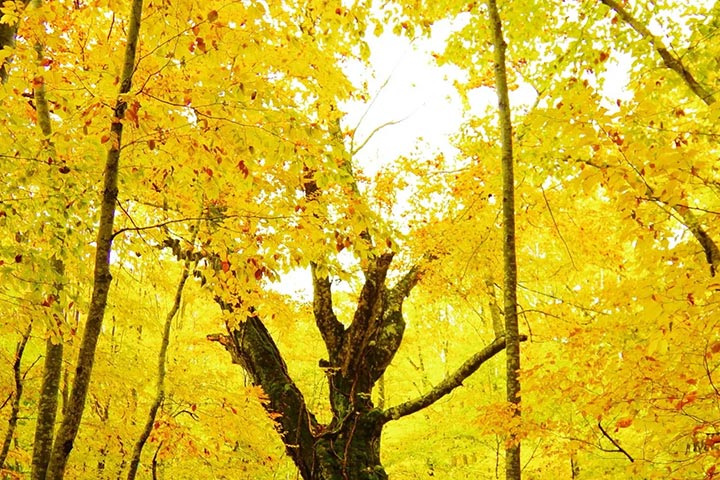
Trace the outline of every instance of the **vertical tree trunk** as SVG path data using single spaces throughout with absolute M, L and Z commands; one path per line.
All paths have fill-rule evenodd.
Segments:
M 52 448 L 57 410 L 57 405 L 59 386 L 62 368 L 63 348 L 62 337 L 53 341 L 52 336 L 48 334 L 42 382 L 39 399 L 33 450 L 31 478 L 35 480 L 44 480 L 47 472 L 47 468 Z M 52 127 L 44 81 L 41 80 L 34 90 L 34 97 L 37 110 L 37 119 L 39 127 L 44 137 L 49 154 L 53 157 L 57 157 L 52 139 Z M 59 301 L 63 283 L 64 271 L 64 263 L 60 258 L 53 263 L 53 268 L 58 277 L 55 288 L 57 300 Z M 42 61 L 44 46 L 38 42 L 35 46 L 39 63 Z M 41 6 L 41 0 L 33 0 L 33 7 L 37 8 Z M 63 232 L 64 225 L 58 225 L 57 232 Z
M 156 389 L 156 395 L 148 413 L 148 416 L 144 428 L 136 442 L 134 448 L 127 477 L 128 480 L 134 480 L 140 463 L 143 448 L 152 431 L 157 413 L 165 397 L 165 383 L 167 350 L 169 345 L 171 328 L 172 322 L 180 308 L 182 297 L 182 293 L 190 271 L 191 262 L 186 261 L 184 265 L 181 277 L 177 287 L 173 304 L 166 317 L 158 360 L 158 373 Z M 194 238 L 190 243 L 194 243 Z
M 8 455 L 12 441 L 14 437 L 20 410 L 23 387 L 23 381 L 21 369 L 21 363 L 25 348 L 31 333 L 32 327 L 32 323 L 30 323 L 22 337 L 18 342 L 16 349 L 13 365 L 13 371 L 15 386 L 15 391 L 10 414 L 8 421 L 8 427 L 0 453 L 0 470 L 4 465 Z
M 502 155 L 503 206 L 503 246 L 504 268 L 504 306 L 507 368 L 507 400 L 513 407 L 513 415 L 520 417 L 520 383 L 519 379 L 520 359 L 520 341 L 518 325 L 516 288 L 517 284 L 517 270 L 515 240 L 515 219 L 512 126 L 506 72 L 506 63 L 505 56 L 506 44 L 503 37 L 501 20 L 495 0 L 488 0 L 490 24 L 493 35 L 493 42 L 495 57 L 495 72 L 500 120 Z M 506 480 L 519 480 L 521 476 L 520 455 L 521 451 L 520 442 L 512 431 L 506 451 Z
M 100 333 L 106 307 L 108 294 L 112 278 L 110 271 L 110 257 L 112 246 L 115 209 L 118 193 L 118 180 L 120 149 L 122 143 L 123 121 L 127 107 L 127 102 L 122 96 L 130 91 L 135 64 L 135 60 L 140 28 L 143 0 L 133 0 L 128 30 L 127 41 L 118 99 L 115 106 L 113 121 L 110 128 L 110 146 L 106 160 L 100 218 L 98 231 L 92 294 L 90 306 L 77 360 L 75 376 L 66 413 L 58 431 L 51 455 L 46 478 L 50 480 L 61 480 L 64 476 L 65 467 L 80 425 L 88 392 L 98 338 Z
M 62 370 L 63 346 L 62 342 L 53 343 L 53 339 L 49 338 L 46 341 L 46 351 L 42 383 L 40 392 L 33 448 L 31 480 L 44 480 L 46 476 L 53 440 L 57 411 L 60 379 Z

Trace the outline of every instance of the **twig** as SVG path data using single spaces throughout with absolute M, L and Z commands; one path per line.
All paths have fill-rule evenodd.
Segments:
M 622 448 L 616 440 L 611 437 L 603 427 L 599 421 L 598 426 L 603 435 L 615 446 L 617 450 L 606 450 L 609 452 L 618 452 L 624 454 L 628 458 L 630 462 L 634 462 L 634 458 L 624 449 Z
M 578 270 L 571 252 L 568 245 L 561 232 L 558 225 L 545 193 L 545 189 L 544 189 L 541 184 L 540 188 L 542 195 L 551 218 L 559 237 L 564 245 L 573 266 L 575 270 Z

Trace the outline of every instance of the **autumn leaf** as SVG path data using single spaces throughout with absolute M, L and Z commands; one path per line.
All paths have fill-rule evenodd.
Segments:
M 630 427 L 629 426 L 633 424 L 633 418 L 631 417 L 627 417 L 621 419 L 616 422 L 616 427 L 617 429 Z

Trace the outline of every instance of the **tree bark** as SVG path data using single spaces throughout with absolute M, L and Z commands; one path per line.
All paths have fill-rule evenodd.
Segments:
M 46 350 L 42 382 L 38 404 L 36 425 L 34 437 L 31 480 L 42 480 L 46 478 L 47 469 L 52 449 L 58 403 L 59 388 L 62 370 L 63 348 L 62 340 L 54 343 L 52 338 L 48 337 L 46 341 Z
M 290 456 L 304 480 L 383 480 L 388 478 L 380 460 L 380 444 L 382 429 L 386 423 L 426 408 L 459 386 L 487 360 L 504 348 L 504 338 L 497 339 L 466 362 L 455 372 L 423 396 L 400 405 L 384 410 L 373 404 L 371 393 L 400 346 L 405 326 L 401 306 L 420 277 L 420 268 L 412 268 L 392 287 L 386 287 L 386 275 L 392 258 L 391 254 L 376 256 L 366 271 L 366 278 L 351 325 L 346 328 L 337 319 L 333 311 L 330 279 L 320 276 L 317 266 L 312 267 L 314 282 L 314 313 L 317 326 L 322 334 L 329 358 L 320 360 L 320 366 L 324 371 L 329 384 L 329 401 L 333 415 L 329 424 L 321 424 L 307 406 L 302 393 L 289 375 L 280 351 L 260 318 L 253 312 L 237 325 L 228 325 L 228 334 L 207 335 L 209 340 L 221 343 L 229 352 L 233 362 L 242 366 L 249 374 L 254 384 L 262 387 L 269 400 L 264 406 L 272 418 Z M 225 311 L 240 315 L 247 311 L 240 299 L 233 305 L 217 301 Z
M 681 57 L 672 52 L 663 42 L 661 38 L 652 34 L 645 24 L 634 17 L 619 3 L 614 0 L 599 0 L 604 4 L 616 12 L 621 19 L 645 39 L 651 42 L 655 50 L 661 57 L 665 66 L 678 74 L 695 95 L 708 105 L 713 105 L 716 101 L 712 92 L 699 83 L 683 63 Z
M 520 340 L 517 313 L 517 268 L 516 253 L 513 156 L 512 124 L 507 81 L 505 52 L 506 44 L 503 36 L 501 20 L 495 0 L 488 0 L 490 25 L 493 35 L 493 42 L 495 57 L 495 73 L 500 121 L 502 157 L 503 203 L 502 207 L 503 221 L 504 294 L 504 309 L 506 342 L 507 374 L 506 386 L 507 400 L 513 407 L 513 416 L 520 417 L 520 381 L 519 377 L 520 361 Z M 521 480 L 521 466 L 520 462 L 521 446 L 515 432 L 511 432 L 506 451 L 506 480 Z
M 58 431 L 51 455 L 46 478 L 50 480 L 61 480 L 80 425 L 88 392 L 98 338 L 100 333 L 106 307 L 108 294 L 112 278 L 110 271 L 110 256 L 112 248 L 115 209 L 118 193 L 118 178 L 120 151 L 122 143 L 123 121 L 127 105 L 123 95 L 129 92 L 131 88 L 141 21 L 143 0 L 133 0 L 128 31 L 125 54 L 118 99 L 115 106 L 113 121 L 110 128 L 110 146 L 106 160 L 100 218 L 98 231 L 92 294 L 88 315 L 79 351 L 74 380 L 66 413 Z
M 15 41 L 18 25 L 17 23 L 12 24 L 4 23 L 0 23 L 0 51 L 6 47 L 11 48 L 15 45 Z M 0 83 L 5 83 L 7 80 L 9 75 L 8 70 L 8 65 L 10 61 L 10 57 L 7 57 L 0 62 Z M 22 3 L 23 8 L 28 5 L 30 0 L 24 0 Z

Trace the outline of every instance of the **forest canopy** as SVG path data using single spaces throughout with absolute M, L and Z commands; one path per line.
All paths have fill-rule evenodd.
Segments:
M 711 479 L 720 476 L 720 291 L 719 6 L 712 2 L 587 0 L 525 1 L 133 0 L 5 0 L 0 7 L 0 360 L 0 478 L 42 480 L 135 478 L 365 480 L 436 478 Z M 407 46 L 427 64 L 413 75 L 446 75 L 455 93 L 425 91 L 408 118 L 377 116 L 394 76 L 376 65 L 393 41 Z M 455 102 L 461 120 L 441 146 L 399 132 L 419 103 Z M 447 132 L 447 120 L 439 111 L 427 131 Z

